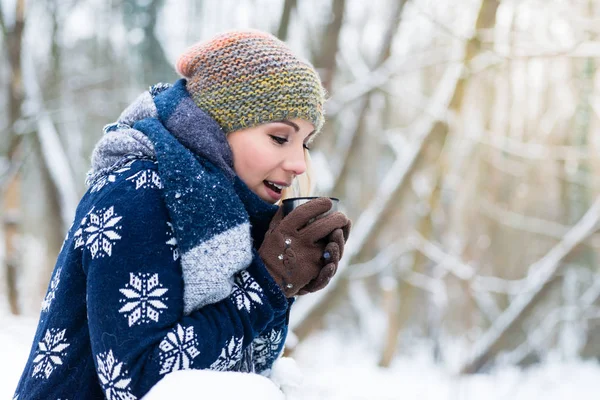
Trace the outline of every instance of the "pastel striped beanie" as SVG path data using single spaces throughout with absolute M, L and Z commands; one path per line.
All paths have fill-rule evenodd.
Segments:
M 186 87 L 196 105 L 214 118 L 226 133 L 270 122 L 287 119 L 301 118 L 312 123 L 318 133 L 323 125 L 325 92 L 318 75 L 312 66 L 295 55 L 287 45 L 269 33 L 253 30 L 247 31 L 234 31 L 223 33 L 207 41 L 198 43 L 190 47 L 181 55 L 176 64 L 177 72 L 187 79 Z

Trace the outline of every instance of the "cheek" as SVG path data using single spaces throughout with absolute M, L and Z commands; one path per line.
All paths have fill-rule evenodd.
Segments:
M 273 156 L 267 149 L 246 143 L 243 147 L 239 148 L 237 154 L 234 154 L 234 168 L 236 173 L 247 185 L 251 186 L 262 182 L 271 167 Z

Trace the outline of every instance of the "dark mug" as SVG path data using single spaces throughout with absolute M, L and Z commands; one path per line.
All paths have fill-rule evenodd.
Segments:
M 320 197 L 294 197 L 292 198 L 288 198 L 283 200 L 281 205 L 283 214 L 284 217 L 288 215 L 291 211 L 299 206 L 308 202 L 315 199 L 317 199 Z M 329 197 L 332 202 L 332 206 L 330 210 L 322 214 L 315 218 L 316 219 L 321 218 L 332 213 L 338 211 L 339 198 Z M 309 221 L 311 224 L 314 220 Z

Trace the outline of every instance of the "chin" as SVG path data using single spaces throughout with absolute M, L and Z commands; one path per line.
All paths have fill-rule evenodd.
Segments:
M 260 191 L 254 190 L 252 190 L 260 199 L 270 204 L 275 204 L 277 201 L 272 198 L 267 194 Z

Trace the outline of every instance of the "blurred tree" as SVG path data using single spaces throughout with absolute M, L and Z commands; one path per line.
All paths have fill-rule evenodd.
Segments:
M 123 17 L 126 29 L 128 30 L 128 38 L 136 55 L 136 68 L 141 72 L 138 76 L 139 82 L 144 85 L 152 85 L 159 82 L 171 82 L 177 78 L 172 66 L 165 54 L 161 43 L 156 36 L 156 28 L 164 0 L 150 0 L 146 1 L 130 0 L 123 0 Z
M 19 314 L 16 281 L 17 271 L 19 267 L 19 251 L 18 246 L 21 215 L 21 169 L 24 153 L 22 146 L 23 136 L 17 126 L 21 116 L 21 109 L 24 99 L 24 92 L 21 55 L 25 23 L 25 0 L 17 0 L 14 4 L 16 10 L 11 10 L 11 16 L 14 11 L 14 21 L 7 22 L 3 8 L 3 3 L 0 3 L 0 27 L 6 47 L 3 45 L 10 72 L 10 81 L 7 88 L 8 106 L 8 122 L 3 142 L 9 145 L 1 150 L 8 162 L 8 169 L 2 178 L 3 226 L 5 241 L 5 255 L 4 266 L 10 309 L 13 314 Z
M 279 22 L 276 36 L 283 41 L 286 41 L 288 37 L 290 19 L 291 19 L 292 12 L 296 9 L 297 5 L 297 0 L 285 0 L 280 21 Z

